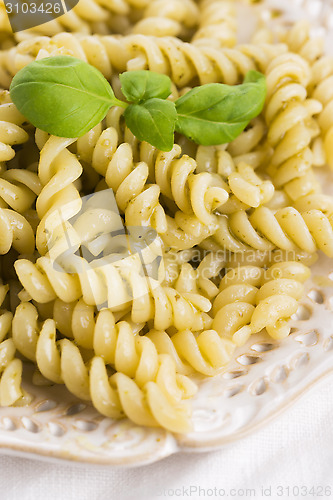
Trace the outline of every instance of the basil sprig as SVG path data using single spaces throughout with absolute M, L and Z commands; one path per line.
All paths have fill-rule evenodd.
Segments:
M 121 89 L 126 101 L 117 99 L 109 83 L 97 69 L 87 63 L 70 56 L 56 56 L 32 62 L 17 73 L 10 86 L 10 95 L 18 110 L 35 126 L 53 135 L 64 137 L 80 137 L 104 119 L 111 106 L 120 106 L 125 108 L 124 116 L 127 126 L 140 141 L 146 141 L 162 151 L 169 151 L 173 148 L 175 130 L 199 144 L 215 145 L 233 141 L 245 128 L 251 119 L 258 115 L 262 110 L 266 95 L 266 81 L 263 74 L 249 70 L 242 85 L 230 86 L 223 84 L 209 84 L 196 87 L 180 98 L 175 103 L 167 99 L 171 92 L 171 81 L 169 77 L 149 71 L 138 71 L 126 72 L 120 75 Z

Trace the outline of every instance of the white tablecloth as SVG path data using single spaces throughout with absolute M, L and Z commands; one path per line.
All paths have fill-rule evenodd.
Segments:
M 195 454 L 179 454 L 152 465 L 132 469 L 50 464 L 46 462 L 1 456 L 0 461 L 0 500 L 105 500 L 189 498 L 268 498 L 272 499 L 285 498 L 333 498 L 333 375 L 319 383 L 290 408 L 256 433 L 213 453 Z M 308 492 L 304 489 L 297 491 L 300 486 L 308 487 Z M 327 486 L 332 486 L 332 495 L 328 491 Z M 266 494 L 261 493 L 264 486 Z

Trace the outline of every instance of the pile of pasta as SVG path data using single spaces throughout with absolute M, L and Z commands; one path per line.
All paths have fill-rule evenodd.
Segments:
M 273 339 L 282 339 L 290 334 L 289 318 L 296 312 L 318 250 L 333 257 L 333 198 L 324 194 L 314 171 L 328 163 L 333 166 L 333 60 L 324 54 L 322 40 L 310 37 L 310 27 L 302 21 L 277 38 L 268 29 L 258 29 L 250 43 L 237 45 L 236 1 L 226 0 L 81 0 L 71 12 L 53 22 L 15 35 L 4 27 L 1 33 L 0 72 L 0 248 L 1 279 L 0 294 L 0 405 L 24 404 L 28 396 L 22 388 L 22 360 L 35 364 L 35 383 L 63 384 L 74 396 L 90 402 L 103 416 L 115 418 L 127 417 L 140 426 L 158 426 L 179 433 L 191 431 L 191 410 L 189 402 L 198 389 L 191 375 L 212 376 L 225 370 L 236 348 L 264 329 Z M 217 146 L 199 146 L 177 134 L 171 152 L 162 152 L 136 138 L 125 125 L 121 108 L 113 107 L 102 122 L 80 139 L 52 137 L 29 124 L 11 102 L 8 89 L 14 75 L 32 60 L 62 54 L 75 56 L 98 68 L 109 81 L 120 98 L 120 72 L 143 69 L 166 74 L 172 79 L 172 101 L 195 86 L 215 82 L 238 85 L 251 68 L 266 74 L 268 92 L 264 111 L 231 143 Z M 112 189 L 124 226 L 154 228 L 163 251 L 164 277 L 154 288 L 144 283 L 141 275 L 121 273 L 118 265 L 92 270 L 89 286 L 80 272 L 65 272 L 54 267 L 47 243 L 46 219 L 63 206 L 105 189 Z M 140 283 L 146 292 L 120 305 L 114 297 L 134 288 Z

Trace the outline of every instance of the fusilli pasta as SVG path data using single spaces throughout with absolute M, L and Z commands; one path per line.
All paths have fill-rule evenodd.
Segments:
M 333 138 L 332 103 L 333 63 L 324 53 L 321 40 L 311 37 L 307 23 L 301 22 L 276 34 L 267 27 L 257 29 L 250 44 L 237 42 L 237 0 L 81 0 L 70 12 L 45 24 L 13 34 L 2 2 L 0 6 L 0 184 L 0 405 L 29 403 L 29 398 L 21 386 L 23 365 L 20 357 L 34 366 L 42 383 L 63 384 L 74 396 L 90 402 L 103 416 L 116 419 L 128 416 L 137 425 L 160 426 L 172 432 L 188 432 L 192 427 L 189 401 L 197 391 L 192 375 L 214 376 L 227 368 L 236 348 L 264 329 L 271 338 L 280 340 L 290 334 L 290 318 L 297 310 L 310 270 L 321 251 L 333 258 L 333 198 L 323 193 L 314 168 L 333 162 Z M 117 99 L 124 100 L 121 72 L 146 69 L 171 77 L 170 101 L 174 102 L 197 86 L 212 83 L 241 84 L 249 70 L 258 70 L 266 75 L 267 95 L 263 111 L 249 122 L 237 138 L 225 144 L 204 147 L 176 132 L 172 149 L 168 153 L 138 139 L 125 124 L 128 117 L 121 106 L 112 106 L 103 120 L 82 137 L 56 137 L 36 128 L 15 108 L 8 90 L 15 75 L 32 61 L 59 55 L 71 55 L 96 67 L 110 83 Z

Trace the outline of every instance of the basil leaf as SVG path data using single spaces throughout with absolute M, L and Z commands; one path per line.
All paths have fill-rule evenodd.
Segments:
M 168 76 L 149 71 L 141 70 L 143 71 L 133 71 L 122 73 L 120 76 L 120 80 L 122 85 L 121 90 L 128 101 L 136 103 L 140 103 L 152 98 L 157 98 L 166 99 L 171 93 L 171 81 Z
M 258 115 L 263 109 L 267 90 L 265 76 L 255 71 L 248 71 L 243 84 L 235 86 L 230 86 L 223 84 L 208 84 L 200 87 L 196 87 L 176 101 L 176 107 L 178 115 L 178 120 L 176 124 L 176 130 L 199 144 L 206 145 L 215 145 L 229 142 L 236 138 L 245 128 L 251 119 Z
M 17 73 L 13 79 L 10 88 L 11 98 L 18 109 L 33 125 L 51 134 L 63 137 L 77 137 L 82 136 L 102 120 L 111 106 L 116 101 L 111 87 L 102 74 L 94 67 L 83 61 L 70 56 L 56 56 L 32 62 Z
M 124 114 L 126 124 L 132 132 L 139 140 L 148 142 L 155 147 L 163 151 L 170 151 L 174 143 L 174 133 L 177 116 L 174 102 L 154 98 L 148 100 L 142 104 L 132 104 L 127 107 Z

